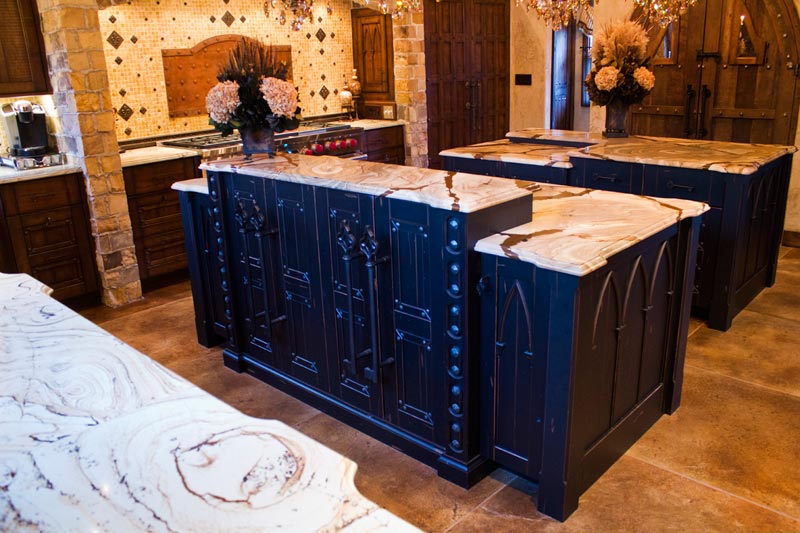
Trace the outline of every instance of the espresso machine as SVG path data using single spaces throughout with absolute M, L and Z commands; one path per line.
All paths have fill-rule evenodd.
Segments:
M 48 145 L 48 136 L 45 111 L 41 105 L 25 100 L 19 100 L 12 103 L 3 104 L 0 110 L 0 115 L 6 130 L 9 146 L 4 154 L 0 155 L 0 161 L 4 165 L 22 169 L 53 165 L 63 163 L 62 154 L 52 153 Z

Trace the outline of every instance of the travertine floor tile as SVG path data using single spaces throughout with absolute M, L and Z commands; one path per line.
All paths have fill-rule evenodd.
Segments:
M 691 365 L 777 390 L 800 397 L 800 322 L 785 319 L 753 312 L 746 309 L 737 316 L 735 326 L 725 333 L 703 327 L 693 335 L 688 343 L 686 364 Z
M 439 477 L 434 470 L 389 447 L 326 415 L 322 414 L 297 426 L 295 428 L 356 462 L 359 466 L 356 476 L 356 486 L 363 495 L 425 531 L 443 531 L 513 479 L 514 475 L 502 469 L 497 470 L 467 491 Z
M 171 303 L 178 299 L 189 297 L 191 299 L 191 291 L 189 279 L 145 292 L 142 299 L 131 304 L 117 308 L 111 308 L 101 305 L 94 307 L 83 309 L 78 311 L 81 315 L 95 323 L 102 326 L 107 321 L 134 314 L 143 310 Z
M 625 455 L 581 497 L 579 509 L 565 522 L 560 523 L 536 511 L 536 484 L 517 479 L 452 528 L 452 532 L 536 532 L 576 532 L 599 531 L 650 532 L 670 531 L 691 532 L 726 532 L 734 530 L 753 532 L 800 531 L 800 523 L 738 498 L 653 466 Z
M 683 403 L 674 415 L 661 418 L 628 452 L 632 456 L 764 505 L 800 520 L 800 448 L 800 398 L 734 380 L 687 365 L 685 373 Z
M 747 306 L 746 310 L 771 316 L 780 317 L 800 322 L 800 260 L 798 260 L 798 272 L 783 268 L 778 271 L 776 282 L 773 286 L 765 290 L 760 294 Z M 737 316 L 734 320 L 734 326 L 736 324 Z

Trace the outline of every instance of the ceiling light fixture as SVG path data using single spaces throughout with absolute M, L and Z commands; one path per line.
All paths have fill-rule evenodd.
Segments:
M 280 13 L 278 19 L 281 25 L 285 25 L 289 16 L 293 17 L 290 26 L 292 30 L 296 31 L 300 30 L 304 22 L 308 20 L 313 20 L 313 16 L 314 0 L 265 0 L 263 5 L 266 16 L 269 17 L 271 10 L 276 9 L 280 9 Z M 328 15 L 332 14 L 333 10 L 329 2 L 327 8 Z
M 407 12 L 419 12 L 422 8 L 422 0 L 397 0 L 393 1 L 379 0 L 376 1 L 364 0 L 359 3 L 366 7 L 379 10 L 381 13 L 390 15 L 393 19 L 397 19 Z
M 643 12 L 643 17 L 649 21 L 654 22 L 663 28 L 675 21 L 682 15 L 686 13 L 688 9 L 696 4 L 698 0 L 634 0 L 635 5 L 639 6 Z
M 516 0 L 516 4 L 519 8 L 524 5 L 528 11 L 534 10 L 538 17 L 542 19 L 556 31 L 568 25 L 571 20 L 577 20 L 579 10 L 591 10 L 592 0 Z

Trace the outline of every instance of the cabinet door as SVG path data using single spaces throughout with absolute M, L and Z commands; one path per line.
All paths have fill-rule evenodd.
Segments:
M 285 342 L 273 337 L 282 332 L 276 326 L 286 320 L 279 265 L 278 236 L 274 195 L 270 188 L 274 182 L 245 176 L 232 176 L 227 182 L 226 201 L 229 202 L 225 223 L 230 241 L 228 248 L 230 256 L 229 262 L 235 299 L 241 318 L 237 321 L 238 333 L 235 337 L 239 350 L 245 351 L 263 363 L 280 369 L 284 369 L 284 354 L 280 351 Z
M 363 100 L 390 101 L 394 98 L 394 73 L 392 26 L 391 17 L 370 9 L 364 8 L 351 10 L 354 65 L 359 74 L 362 85 L 362 96 Z
M 274 188 L 280 236 L 280 267 L 283 293 L 276 296 L 284 299 L 289 352 L 286 371 L 305 383 L 322 390 L 330 391 L 329 367 L 325 340 L 319 251 L 317 247 L 316 208 L 313 187 L 279 181 L 270 181 L 266 186 Z
M 382 380 L 378 370 L 374 366 L 373 349 L 376 358 L 380 356 L 380 333 L 377 312 L 386 305 L 385 300 L 378 302 L 375 288 L 377 269 L 384 271 L 390 266 L 384 262 L 375 267 L 376 271 L 370 278 L 361 244 L 369 230 L 376 231 L 373 197 L 329 189 L 318 189 L 320 204 L 319 215 L 320 255 L 324 260 L 326 308 L 332 324 L 327 328 L 331 370 L 338 376 L 332 392 L 349 404 L 379 416 L 383 415 Z M 380 234 L 375 236 L 379 254 L 385 253 L 385 240 Z M 370 302 L 370 289 L 375 300 Z
M 40 35 L 36 1 L 32 0 L 1 0 L 0 5 L 0 15 L 3 21 L 2 39 L 0 37 L 0 96 L 15 96 L 25 94 L 42 94 L 50 91 L 46 62 Z

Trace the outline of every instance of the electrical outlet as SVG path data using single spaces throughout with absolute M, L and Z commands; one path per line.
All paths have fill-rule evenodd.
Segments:
M 382 118 L 385 119 L 389 120 L 393 120 L 396 118 L 395 115 L 395 110 L 394 105 L 383 105 L 382 108 Z

